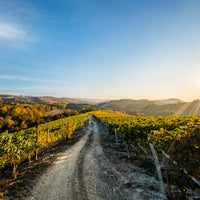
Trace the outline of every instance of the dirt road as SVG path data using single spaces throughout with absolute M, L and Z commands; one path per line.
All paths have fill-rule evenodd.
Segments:
M 110 200 L 141 199 L 166 199 L 165 196 L 160 193 L 158 189 L 158 182 L 153 178 L 147 175 L 138 173 L 132 174 L 129 178 L 125 177 L 112 165 L 104 154 L 100 141 L 100 135 L 105 134 L 102 130 L 102 126 L 96 121 L 92 115 L 90 114 L 88 124 L 84 129 L 85 134 L 79 141 L 67 150 L 65 152 L 59 153 L 55 162 L 38 181 L 37 185 L 34 186 L 30 196 L 25 199 L 34 200 L 74 200 L 97 200 L 106 199 Z M 128 178 L 130 182 L 127 182 Z

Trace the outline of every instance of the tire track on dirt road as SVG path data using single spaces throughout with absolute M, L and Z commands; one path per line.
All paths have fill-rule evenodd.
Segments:
M 85 156 L 87 153 L 90 147 L 93 140 L 91 134 L 92 134 L 91 132 L 86 143 L 84 147 L 80 152 L 79 156 L 78 157 L 77 163 L 78 171 L 77 169 L 78 173 L 78 176 L 79 188 L 81 199 L 86 200 L 88 199 L 87 191 L 84 180 L 84 170 L 83 166 L 84 164 Z

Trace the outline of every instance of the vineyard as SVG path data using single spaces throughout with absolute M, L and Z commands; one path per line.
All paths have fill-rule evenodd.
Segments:
M 156 150 L 161 168 L 164 166 L 164 178 L 170 190 L 170 185 L 173 184 L 177 185 L 182 192 L 186 193 L 188 188 L 198 188 L 200 183 L 200 150 L 199 152 L 200 144 L 200 116 L 167 117 L 140 117 L 128 116 L 117 113 L 107 111 L 103 112 L 98 111 L 93 113 L 97 118 L 100 121 L 108 128 L 109 134 L 116 134 L 121 140 L 125 141 L 130 152 L 133 151 L 137 154 L 143 153 L 144 154 L 152 155 L 152 151 L 151 147 L 153 146 Z
M 6 166 L 13 166 L 13 175 L 16 176 L 17 166 L 22 162 L 26 160 L 30 162 L 33 157 L 37 160 L 37 156 L 39 152 L 60 142 L 64 140 L 68 140 L 71 136 L 75 129 L 83 125 L 87 121 L 88 114 L 82 114 L 77 116 L 69 117 L 57 120 L 47 123 L 31 128 L 17 132 L 13 133 L 4 132 L 0 134 L 0 171 Z
M 102 124 L 105 130 L 116 139 L 116 146 L 122 145 L 125 143 L 129 158 L 131 156 L 135 159 L 140 158 L 153 160 L 155 164 L 160 185 L 160 189 L 162 193 L 166 193 L 168 197 L 171 197 L 175 187 L 186 196 L 191 195 L 191 191 L 196 191 L 200 186 L 200 116 L 166 117 L 152 117 L 128 116 L 117 112 L 105 111 L 95 111 L 93 112 L 87 113 L 71 117 L 60 119 L 31 128 L 12 133 L 4 132 L 0 134 L 0 169 L 3 173 L 3 169 L 12 167 L 14 178 L 17 176 L 17 168 L 19 164 L 25 161 L 30 163 L 34 160 L 37 160 L 38 154 L 64 141 L 68 141 L 73 133 L 75 129 L 82 126 L 88 119 L 88 114 L 92 113 L 99 122 L 98 124 Z M 81 157 L 80 156 L 77 150 L 77 157 Z M 87 140 L 87 137 L 83 137 L 85 141 Z M 195 195 L 200 197 L 194 193 L 193 198 Z M 84 166 L 80 165 L 79 168 Z

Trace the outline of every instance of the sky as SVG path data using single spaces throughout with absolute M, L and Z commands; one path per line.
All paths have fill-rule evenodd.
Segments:
M 66 97 L 77 98 L 118 99 L 124 98 L 139 99 L 154 99 L 177 98 L 188 101 L 200 98 L 200 0 L 194 0 L 28 0 L 0 0 L 0 94 L 11 94 Z

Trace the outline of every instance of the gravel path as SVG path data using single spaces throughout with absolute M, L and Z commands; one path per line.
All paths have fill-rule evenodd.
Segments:
M 131 175 L 128 179 L 115 169 L 104 154 L 100 142 L 100 135 L 105 133 L 100 125 L 91 114 L 89 117 L 88 126 L 84 129 L 85 134 L 78 142 L 64 152 L 58 154 L 57 158 L 52 166 L 39 179 L 36 186 L 34 186 L 30 196 L 25 199 L 32 200 L 80 200 L 78 199 L 87 200 L 99 200 L 106 199 L 110 200 L 141 199 L 160 199 L 158 200 L 167 199 L 155 188 L 159 188 L 158 182 L 151 177 L 137 173 Z M 150 185 L 152 189 L 145 191 L 144 186 Z M 132 180 L 131 184 L 127 184 L 127 179 Z

